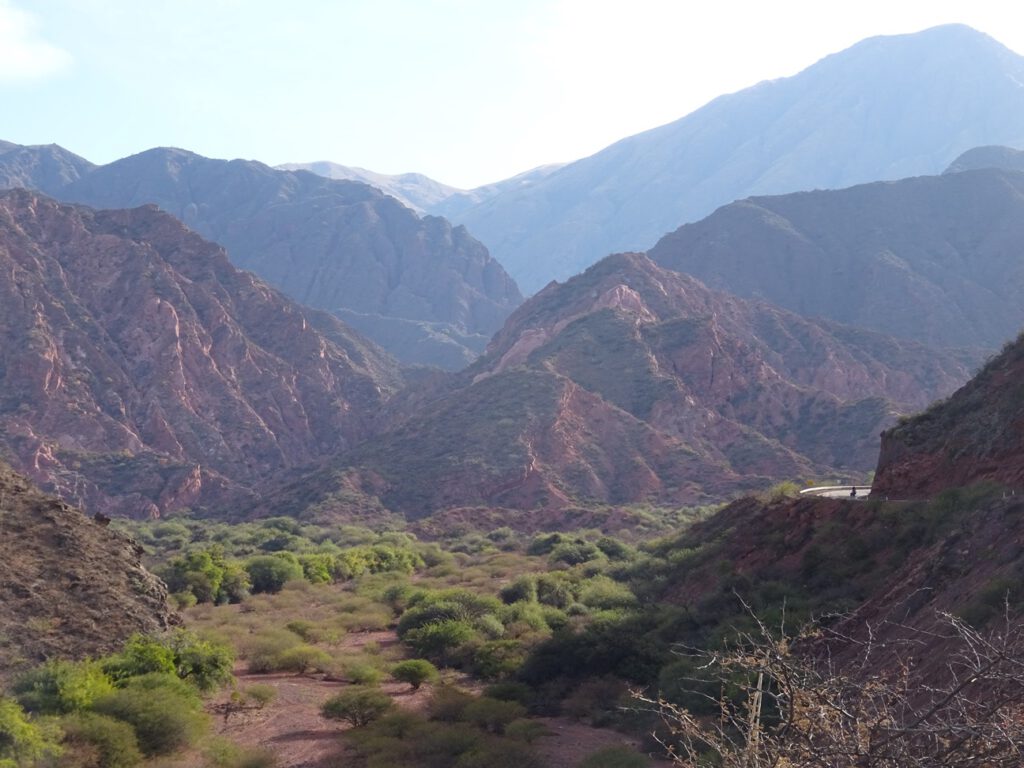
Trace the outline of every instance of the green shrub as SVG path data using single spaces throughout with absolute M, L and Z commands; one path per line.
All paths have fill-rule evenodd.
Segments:
M 345 720 L 355 727 L 364 726 L 383 716 L 395 706 L 388 694 L 376 688 L 361 686 L 351 686 L 325 701 L 321 708 L 321 715 L 328 719 Z
M 201 691 L 210 691 L 223 686 L 231 681 L 234 662 L 234 652 L 225 645 L 199 639 L 195 634 L 184 630 L 179 630 L 171 635 L 168 642 L 173 653 L 175 670 L 179 677 L 193 684 Z
M 323 650 L 307 644 L 299 644 L 279 652 L 271 663 L 271 671 L 284 671 L 293 672 L 300 675 L 312 670 L 325 671 L 331 666 L 332 660 L 331 656 Z
M 61 719 L 61 727 L 64 733 L 64 742 L 67 760 L 68 753 L 73 755 L 81 751 L 93 752 L 98 760 L 97 765 L 103 768 L 132 768 L 142 762 L 143 758 L 132 726 L 125 722 L 108 716 L 91 712 L 80 712 Z
M 450 686 L 440 686 L 433 691 L 427 710 L 432 720 L 451 723 L 463 720 L 466 707 L 475 700 L 471 695 Z
M 257 556 L 248 560 L 245 567 L 251 583 L 252 593 L 278 593 L 288 581 L 303 578 L 303 572 L 302 567 L 294 556 L 285 557 L 291 553 L 280 553 L 276 555 Z
M 114 691 L 113 685 L 99 664 L 95 662 L 76 662 L 53 660 L 21 676 L 15 681 L 12 690 L 19 702 L 27 711 L 45 714 L 62 714 L 89 709 L 95 700 Z
M 122 652 L 109 657 L 102 662 L 103 669 L 110 678 L 117 683 L 133 677 L 154 673 L 176 674 L 173 650 L 156 639 L 135 633 L 127 642 Z
M 28 719 L 20 706 L 14 701 L 0 696 L 0 768 L 27 768 L 38 765 L 45 757 L 58 755 L 61 750 L 54 735 Z
M 522 717 L 527 713 L 525 707 L 513 701 L 505 701 L 482 697 L 469 703 L 464 710 L 464 719 L 482 729 L 495 734 L 502 734 L 508 724 Z
M 505 734 L 508 738 L 528 744 L 532 744 L 536 740 L 545 736 L 550 735 L 551 731 L 541 721 L 522 718 L 513 721 L 506 726 L 505 730 Z
M 384 675 L 382 671 L 371 664 L 363 662 L 351 662 L 345 665 L 345 676 L 355 684 L 374 687 L 379 685 Z
M 277 690 L 273 685 L 259 684 L 252 684 L 241 690 L 241 694 L 244 700 L 250 702 L 258 709 L 262 709 L 277 697 Z
M 173 675 L 157 673 L 129 679 L 125 687 L 98 700 L 94 706 L 96 712 L 121 720 L 132 726 L 141 751 L 148 756 L 168 754 L 194 744 L 205 729 L 206 718 L 201 711 L 200 703 L 193 689 Z
M 425 659 L 409 659 L 395 665 L 391 671 L 392 677 L 397 681 L 409 683 L 413 690 L 418 690 L 423 683 L 435 681 L 438 677 L 438 671 L 435 666 Z
M 418 654 L 437 660 L 442 664 L 449 664 L 454 658 L 456 649 L 474 639 L 477 635 L 476 630 L 468 621 L 444 620 L 413 629 L 406 632 L 402 640 Z
M 580 539 L 569 541 L 564 541 L 553 548 L 549 557 L 549 562 L 553 564 L 562 563 L 571 566 L 577 565 L 604 557 L 603 552 L 593 543 Z
M 507 604 L 511 604 L 522 601 L 523 602 L 532 603 L 537 601 L 537 583 L 535 577 L 529 575 L 525 575 L 518 578 L 510 584 L 501 589 L 499 594 L 502 601 Z

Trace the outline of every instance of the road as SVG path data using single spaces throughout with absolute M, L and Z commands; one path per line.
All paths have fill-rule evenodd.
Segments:
M 841 498 L 863 500 L 867 498 L 871 491 L 871 486 L 857 486 L 845 485 L 843 486 L 824 486 L 808 488 L 800 491 L 801 496 L 817 496 L 831 498 Z M 855 496 L 851 494 L 851 489 L 855 489 L 856 493 Z

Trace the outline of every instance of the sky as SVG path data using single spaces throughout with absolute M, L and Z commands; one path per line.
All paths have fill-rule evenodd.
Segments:
M 821 0 L 715 0 L 331 0 L 0 0 L 0 139 L 25 144 L 57 143 L 100 164 L 156 146 L 179 146 L 210 157 L 256 159 L 270 164 L 327 160 L 384 173 L 418 172 L 463 189 L 506 178 L 536 166 L 586 157 L 623 137 L 678 119 L 721 94 L 737 91 L 763 80 L 793 75 L 825 56 L 873 35 L 910 33 L 943 23 L 966 23 L 1024 54 L 1024 6 L 1007 0 L 860 0 L 856 3 Z

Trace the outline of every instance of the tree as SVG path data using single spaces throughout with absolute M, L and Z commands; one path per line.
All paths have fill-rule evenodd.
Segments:
M 321 716 L 330 719 L 347 721 L 355 727 L 364 726 L 386 714 L 394 707 L 394 703 L 388 695 L 379 689 L 365 686 L 350 686 L 324 702 L 321 708 Z
M 399 663 L 392 668 L 391 675 L 397 681 L 409 683 L 413 690 L 418 690 L 423 683 L 432 681 L 437 679 L 439 673 L 435 666 L 425 659 L 411 659 Z
M 27 718 L 19 705 L 15 701 L 0 697 L 0 768 L 26 768 L 37 765 L 46 756 L 59 754 L 61 750 L 52 735 L 38 725 Z
M 251 582 L 251 588 L 254 593 L 268 592 L 273 593 L 279 592 L 287 581 L 303 578 L 303 572 L 302 567 L 294 556 L 288 557 L 283 556 L 291 553 L 281 553 L 274 555 L 258 556 L 250 559 L 245 566 Z
M 952 615 L 940 614 L 938 628 L 925 631 L 904 627 L 898 643 L 877 643 L 880 627 L 869 627 L 866 640 L 832 635 L 815 626 L 793 638 L 770 632 L 762 622 L 722 652 L 698 652 L 692 669 L 705 671 L 706 676 L 692 681 L 694 696 L 714 699 L 716 715 L 701 716 L 676 703 L 637 694 L 638 700 L 661 716 L 667 731 L 658 737 L 677 766 L 713 764 L 727 768 L 780 768 L 787 766 L 820 766 L 824 768 L 991 768 L 1021 765 L 1024 745 L 1024 626 L 1006 619 L 1004 629 L 983 634 Z M 830 653 L 814 653 L 823 647 L 822 635 L 858 652 L 856 660 L 839 666 Z M 923 653 L 930 657 L 926 665 L 917 665 L 912 657 Z M 736 695 L 714 696 L 707 690 L 734 690 Z

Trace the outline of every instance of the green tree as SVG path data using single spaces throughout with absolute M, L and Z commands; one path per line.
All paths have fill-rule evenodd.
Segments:
M 392 677 L 397 681 L 409 683 L 413 690 L 418 690 L 426 682 L 432 682 L 438 678 L 438 671 L 435 666 L 425 659 L 411 659 L 396 664 L 391 671 Z
M 247 562 L 245 567 L 250 579 L 252 591 L 256 593 L 266 592 L 271 593 L 276 593 L 289 581 L 303 578 L 303 570 L 297 559 L 289 553 L 280 553 L 276 555 L 268 555 L 253 557 Z
M 347 721 L 355 727 L 365 726 L 387 713 L 394 707 L 394 703 L 388 695 L 379 689 L 365 686 L 351 686 L 325 701 L 321 708 L 321 713 L 324 718 Z
M 37 765 L 46 757 L 58 755 L 61 750 L 53 734 L 28 719 L 20 706 L 13 700 L 0 697 L 0 768 L 30 768 Z
M 133 727 L 127 723 L 108 716 L 90 712 L 81 712 L 64 718 L 61 722 L 61 727 L 64 732 L 64 743 L 69 765 L 80 765 L 73 757 L 80 751 L 95 754 L 98 762 L 94 763 L 81 761 L 82 765 L 97 765 L 106 768 L 135 768 L 143 759 Z
M 155 673 L 130 679 L 123 688 L 97 701 L 94 707 L 95 711 L 128 723 L 134 730 L 140 749 L 148 756 L 168 754 L 194 744 L 205 729 L 208 720 L 201 710 L 201 704 L 195 690 L 174 675 Z
M 12 690 L 21 705 L 28 711 L 46 714 L 61 714 L 88 709 L 96 699 L 113 691 L 113 685 L 98 663 L 89 661 L 77 662 L 53 660 L 19 677 L 12 686 Z

